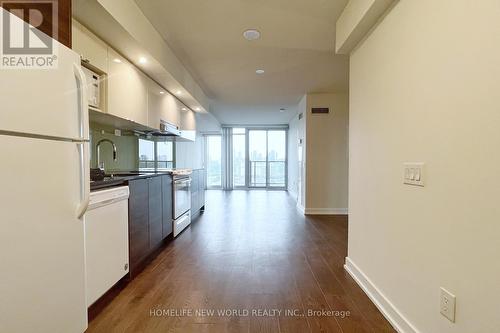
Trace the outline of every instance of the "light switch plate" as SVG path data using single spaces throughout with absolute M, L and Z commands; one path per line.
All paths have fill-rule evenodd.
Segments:
M 403 164 L 404 170 L 403 179 L 403 183 L 409 185 L 422 186 L 423 188 L 424 184 L 425 175 L 424 168 L 425 164 L 421 162 L 408 162 Z
M 445 289 L 441 287 L 440 306 L 440 313 L 447 318 L 452 322 L 456 322 L 455 321 L 456 296 L 452 294 L 448 291 Z

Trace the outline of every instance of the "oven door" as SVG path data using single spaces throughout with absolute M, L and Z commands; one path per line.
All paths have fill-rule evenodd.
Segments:
M 173 205 L 174 207 L 173 218 L 176 219 L 182 215 L 190 209 L 191 203 L 191 193 L 190 188 L 191 184 L 191 180 L 188 176 L 187 178 L 183 178 L 174 180 L 174 186 Z

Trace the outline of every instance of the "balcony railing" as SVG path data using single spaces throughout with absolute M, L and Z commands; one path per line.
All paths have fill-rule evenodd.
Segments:
M 140 160 L 139 163 L 139 169 L 142 170 L 155 170 L 156 167 L 158 170 L 165 169 L 169 169 L 173 168 L 173 161 L 164 161 L 144 160 Z
M 286 168 L 285 161 L 272 161 L 258 160 L 256 161 L 250 161 L 250 186 L 255 187 L 264 187 L 268 186 L 273 187 L 286 187 Z

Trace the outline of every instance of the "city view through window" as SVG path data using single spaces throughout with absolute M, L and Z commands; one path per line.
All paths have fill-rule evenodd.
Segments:
M 166 169 L 171 169 L 174 165 L 173 142 L 169 141 L 159 141 L 157 142 L 149 140 L 143 139 L 139 139 L 139 170 L 154 170 L 155 168 L 159 170 Z M 156 146 L 156 157 L 155 154 L 155 144 Z
M 242 187 L 271 187 L 278 188 L 286 186 L 286 130 L 259 130 L 240 128 L 233 128 L 232 141 L 232 152 L 233 158 L 232 163 L 233 185 L 235 188 Z M 207 136 L 206 146 L 207 148 L 207 187 L 222 187 L 222 137 L 218 135 Z M 248 158 L 246 150 L 248 146 Z

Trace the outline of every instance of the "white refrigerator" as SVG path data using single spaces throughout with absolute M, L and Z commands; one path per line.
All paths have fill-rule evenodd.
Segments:
M 87 207 L 89 198 L 89 127 L 85 77 L 80 66 L 80 58 L 75 52 L 60 44 L 58 44 L 58 69 L 0 69 L 0 332 L 61 332 L 68 333 L 85 331 L 87 327 L 87 309 L 85 300 L 84 233 L 83 215 Z M 0 8 L 0 16 L 4 10 Z

